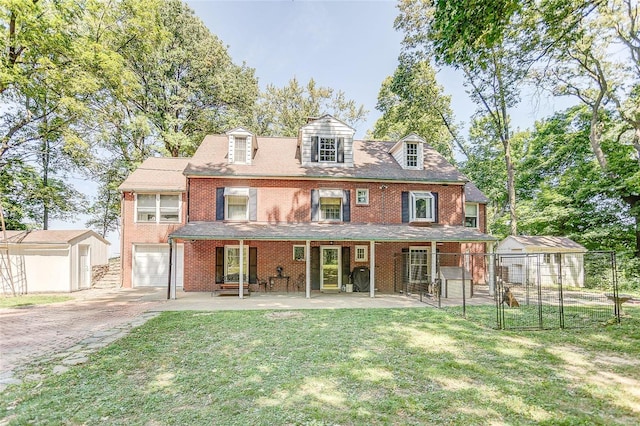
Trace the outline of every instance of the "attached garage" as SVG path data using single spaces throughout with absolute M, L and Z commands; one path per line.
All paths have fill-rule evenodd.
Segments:
M 133 250 L 133 287 L 157 286 L 164 287 L 168 286 L 169 260 L 169 244 L 135 244 Z M 176 276 L 176 282 L 178 287 L 183 286 L 184 254 L 184 244 L 177 244 L 177 261 Z

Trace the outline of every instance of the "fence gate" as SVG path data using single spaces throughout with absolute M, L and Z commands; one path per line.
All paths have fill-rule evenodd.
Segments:
M 615 252 L 589 252 L 581 253 L 496 254 L 495 270 L 496 282 L 496 302 L 498 329 L 537 329 L 590 327 L 614 318 L 620 322 L 620 313 L 614 301 L 618 296 Z

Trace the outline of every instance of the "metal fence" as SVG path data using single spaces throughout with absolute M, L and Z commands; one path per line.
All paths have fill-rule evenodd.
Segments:
M 394 290 L 436 307 L 459 307 L 462 315 L 467 316 L 467 309 L 472 306 L 495 306 L 495 322 L 498 329 L 538 329 L 591 327 L 611 320 L 620 321 L 620 307 L 618 294 L 615 252 L 559 253 L 437 253 L 433 256 L 430 252 L 416 250 L 396 255 L 394 269 Z

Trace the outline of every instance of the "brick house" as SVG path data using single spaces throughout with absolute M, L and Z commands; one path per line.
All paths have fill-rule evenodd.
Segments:
M 346 289 L 356 270 L 367 271 L 367 291 L 394 292 L 394 257 L 401 253 L 409 253 L 410 271 L 420 270 L 428 280 L 437 267 L 436 253 L 484 253 L 495 239 L 485 233 L 487 198 L 455 168 L 415 133 L 395 142 L 354 140 L 355 129 L 328 115 L 311 121 L 301 128 L 297 138 L 259 137 L 240 127 L 221 135 L 207 135 L 192 158 L 149 158 L 122 183 L 122 265 L 124 286 L 161 285 L 182 286 L 185 291 L 211 291 L 234 286 L 240 298 L 245 294 L 242 289 L 303 290 L 308 298 L 313 291 L 336 292 Z M 485 273 L 474 275 L 476 282 L 486 281 Z

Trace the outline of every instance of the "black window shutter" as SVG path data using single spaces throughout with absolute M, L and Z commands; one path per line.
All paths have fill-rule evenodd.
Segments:
M 320 202 L 319 195 L 319 190 L 315 189 L 311 189 L 311 221 L 319 221 L 319 206 Z
M 311 290 L 320 290 L 320 247 L 311 247 L 311 255 L 310 259 L 311 267 Z
M 350 222 L 350 190 L 344 190 L 343 192 L 342 207 L 343 211 L 342 212 L 342 216 L 343 222 Z
M 222 187 L 216 189 L 216 220 L 224 220 L 224 188 Z
M 249 283 L 253 284 L 257 284 L 257 247 L 249 247 Z
M 437 223 L 439 222 L 439 211 L 438 213 L 439 208 L 438 197 L 438 193 L 433 192 L 432 194 L 434 201 L 434 222 Z
M 403 191 L 401 195 L 402 213 L 402 222 L 407 224 L 410 220 L 410 215 L 409 196 L 409 192 Z
M 337 162 L 340 163 L 344 163 L 344 138 L 337 138 Z
M 319 137 L 317 136 L 312 136 L 311 139 L 311 161 L 314 162 L 318 162 L 319 160 Z
M 350 256 L 351 251 L 349 246 L 343 246 L 342 249 L 342 277 L 342 284 L 345 285 L 349 282 L 349 277 L 351 273 L 351 269 L 350 265 L 351 255 Z
M 223 283 L 224 281 L 224 247 L 216 247 L 216 283 Z
M 252 221 L 257 221 L 257 188 L 250 188 L 249 191 L 249 201 L 248 205 L 249 211 L 249 220 Z

